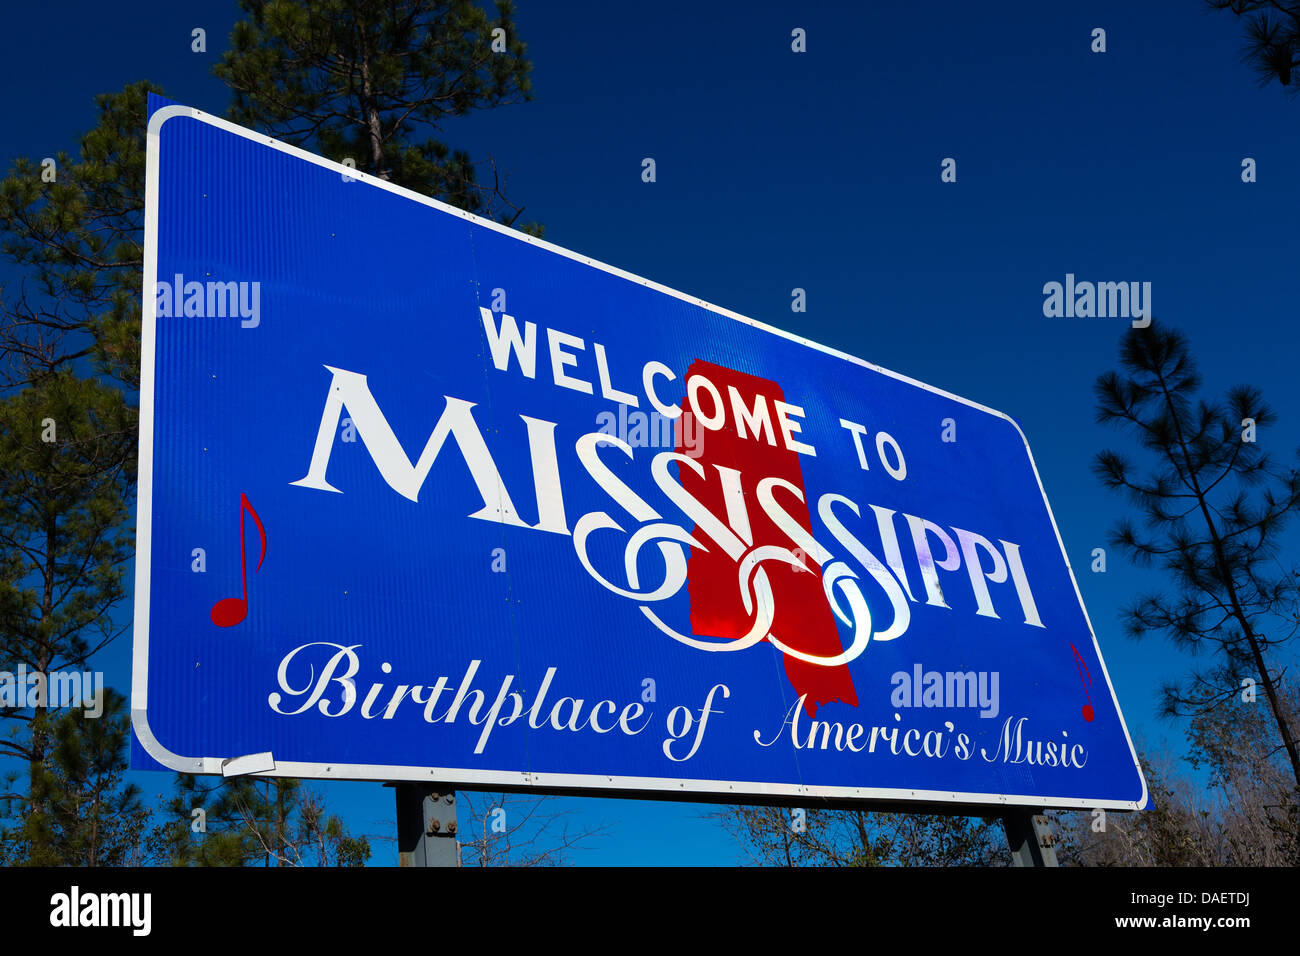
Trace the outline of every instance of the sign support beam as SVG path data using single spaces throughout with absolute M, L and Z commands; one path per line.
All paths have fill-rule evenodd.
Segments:
M 1019 867 L 1058 867 L 1055 847 L 1055 840 L 1046 816 L 1028 811 L 1012 811 L 1002 815 L 1002 822 L 1012 857 L 1013 865 Z
M 459 867 L 455 792 L 433 784 L 406 782 L 388 784 L 394 788 L 395 795 L 399 861 L 399 867 Z

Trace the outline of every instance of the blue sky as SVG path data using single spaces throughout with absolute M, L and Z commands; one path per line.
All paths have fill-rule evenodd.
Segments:
M 1240 23 L 1197 2 L 1109 3 L 746 4 L 744 8 L 665 2 L 649 5 L 520 2 L 518 25 L 533 61 L 534 101 L 450 123 L 441 136 L 478 157 L 493 156 L 509 176 L 509 194 L 545 225 L 550 241 L 1009 413 L 1027 433 L 1122 707 L 1135 736 L 1181 750 L 1181 730 L 1155 716 L 1157 687 L 1187 662 L 1160 640 L 1132 644 L 1118 628 L 1118 609 L 1155 581 L 1112 554 L 1107 574 L 1089 574 L 1090 553 L 1127 506 L 1097 483 L 1088 466 L 1097 449 L 1126 440 L 1094 424 L 1093 379 L 1114 363 L 1123 320 L 1044 318 L 1042 284 L 1065 278 L 1151 282 L 1156 317 L 1187 332 L 1211 393 L 1243 381 L 1260 387 L 1283 419 L 1263 440 L 1284 452 L 1300 443 L 1292 285 L 1300 245 L 1293 222 L 1299 199 L 1300 106 L 1275 84 L 1263 90 L 1240 60 Z M 0 138 L 0 157 L 53 155 L 94 123 L 93 96 L 142 78 L 157 82 L 177 101 L 222 115 L 230 97 L 210 72 L 239 13 L 234 2 L 67 4 L 58 13 L 27 3 L 7 10 L 0 70 L 8 113 Z M 607 800 L 563 800 L 576 817 L 611 824 L 578 863 L 730 863 L 738 857 L 731 841 L 693 805 Z M 391 793 L 376 784 L 330 784 L 326 791 L 354 830 L 391 835 Z M 116 687 L 128 687 L 129 642 L 124 638 L 100 662 Z M 171 790 L 163 775 L 138 774 L 146 793 Z M 189 50 L 194 26 L 208 31 L 208 53 Z M 807 290 L 807 313 L 789 310 L 793 287 Z M 939 181 L 944 157 L 957 160 L 957 183 Z M 1258 162 L 1258 183 L 1240 181 L 1245 156 Z M 808 52 L 791 53 L 790 32 L 806 29 Z M 1107 52 L 1089 51 L 1094 27 L 1106 29 Z M 640 181 L 644 157 L 656 159 L 657 183 Z M 392 843 L 378 843 L 374 862 L 392 862 Z

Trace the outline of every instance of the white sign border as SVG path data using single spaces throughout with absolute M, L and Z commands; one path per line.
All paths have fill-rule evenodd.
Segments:
M 832 348 L 816 343 L 475 215 L 184 105 L 168 105 L 157 110 L 149 119 L 147 133 L 144 272 L 143 281 L 136 556 L 131 711 L 133 730 L 150 757 L 169 769 L 190 774 L 222 774 L 225 764 L 240 757 L 185 757 L 169 751 L 154 736 L 147 719 L 149 619 L 151 573 L 154 386 L 156 337 L 155 290 L 157 264 L 160 131 L 169 119 L 187 117 L 466 220 L 797 343 L 869 369 L 1008 421 L 1020 434 L 1087 626 L 1142 786 L 1139 801 L 1125 801 L 883 788 L 824 786 L 626 776 L 489 771 L 470 769 L 274 761 L 274 768 L 256 776 L 380 781 L 417 780 L 508 787 L 529 790 L 634 791 L 645 794 L 692 794 L 764 798 L 820 797 L 835 800 L 869 800 L 884 803 L 917 803 L 1048 808 L 1142 810 L 1149 800 L 1148 788 L 1040 476 L 1024 433 L 1010 416 Z

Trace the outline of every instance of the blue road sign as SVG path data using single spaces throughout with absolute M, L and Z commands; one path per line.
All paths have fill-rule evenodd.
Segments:
M 1008 416 L 476 217 L 183 106 L 158 106 L 149 123 L 137 592 L 132 711 L 136 736 L 153 761 L 186 772 L 449 782 L 465 786 L 627 792 L 723 800 L 750 797 L 1133 809 L 1146 805 L 1146 786 L 1024 435 Z

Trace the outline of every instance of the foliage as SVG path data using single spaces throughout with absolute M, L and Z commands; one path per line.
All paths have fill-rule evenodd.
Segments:
M 1009 858 L 1001 825 L 998 820 L 946 815 L 833 810 L 822 808 L 795 809 L 763 806 L 727 806 L 712 814 L 737 841 L 749 863 L 764 866 L 988 866 L 1003 863 Z
M 1107 449 L 1096 456 L 1093 469 L 1107 487 L 1125 493 L 1142 514 L 1142 527 L 1121 520 L 1109 540 L 1141 565 L 1161 567 L 1174 583 L 1174 594 L 1149 594 L 1125 610 L 1125 624 L 1132 637 L 1164 632 L 1180 649 L 1209 655 L 1212 665 L 1193 672 L 1189 682 L 1167 682 L 1162 693 L 1168 715 L 1203 715 L 1232 701 L 1245 678 L 1258 681 L 1271 709 L 1278 738 L 1290 762 L 1295 783 L 1300 787 L 1300 761 L 1294 721 L 1283 706 L 1283 648 L 1296 634 L 1297 571 L 1279 562 L 1283 527 L 1300 502 L 1300 470 L 1276 463 L 1272 427 L 1278 418 L 1254 386 L 1234 386 L 1220 401 L 1199 398 L 1201 378 L 1184 335 L 1154 323 L 1127 331 L 1119 352 L 1124 373 L 1110 371 L 1097 378 L 1098 421 L 1127 429 L 1151 463 L 1145 472 L 1120 453 Z
M 1256 71 L 1262 87 L 1275 80 L 1295 94 L 1298 85 L 1293 82 L 1293 74 L 1300 65 L 1300 7 L 1280 3 L 1275 0 L 1206 0 L 1211 9 L 1230 12 L 1244 21 L 1244 44 L 1242 60 Z
M 426 134 L 438 130 L 447 119 L 528 99 L 530 65 L 515 27 L 513 2 L 497 1 L 495 20 L 471 0 L 240 0 L 247 18 L 236 25 L 229 49 L 215 71 L 234 92 L 232 119 L 339 161 L 351 159 L 359 170 L 512 226 L 524 210 L 506 200 L 495 162 L 487 161 L 492 184 L 481 183 L 470 155 Z
M 368 837 L 353 837 L 338 816 L 327 813 L 321 795 L 294 778 L 212 780 L 189 775 L 179 775 L 162 834 L 172 865 L 186 866 L 363 866 L 371 853 Z
M 6 816 L 18 822 L 0 838 L 0 864 L 99 866 L 141 865 L 155 860 L 156 848 L 150 841 L 148 829 L 151 813 L 142 802 L 138 787 L 125 781 L 131 724 L 124 696 L 105 687 L 99 716 L 87 716 L 84 707 L 65 711 L 51 723 L 49 752 L 44 760 L 33 765 L 33 790 L 47 795 L 40 805 L 16 795 L 6 794 Z
M 0 184 L 0 247 L 8 258 L 26 269 L 30 279 L 17 290 L 0 289 L 0 382 L 10 385 L 37 382 L 56 371 L 81 370 L 89 362 L 95 371 L 131 390 L 138 387 L 143 254 L 143 225 L 146 137 L 145 121 L 148 92 L 160 92 L 150 83 L 130 83 L 120 92 L 96 97 L 100 121 L 79 139 L 80 155 L 75 161 L 62 151 L 56 155 L 55 182 L 44 182 L 41 168 L 29 158 L 15 159 L 9 174 Z
M 570 851 L 584 847 L 588 841 L 604 832 L 604 825 L 571 826 L 569 821 L 572 811 L 555 809 L 555 798 L 522 796 L 502 793 L 479 793 L 457 790 L 457 819 L 462 827 L 458 835 L 460 861 L 463 866 L 530 867 L 567 865 L 570 861 Z

